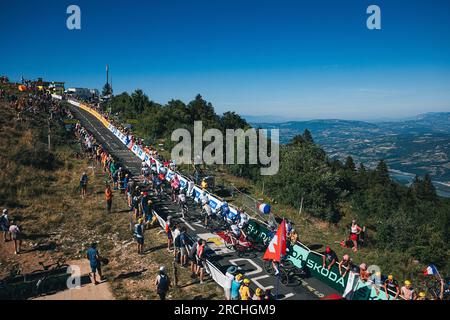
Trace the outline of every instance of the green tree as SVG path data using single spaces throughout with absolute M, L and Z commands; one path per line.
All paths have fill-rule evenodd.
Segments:
M 311 132 L 307 129 L 306 128 L 303 134 L 303 137 L 304 141 L 308 142 L 309 143 L 314 143 L 314 142 Z
M 131 98 L 131 102 L 135 112 L 138 115 L 142 114 L 144 110 L 150 103 L 150 101 L 147 95 L 145 95 L 141 89 L 137 89 L 136 91 L 132 93 Z

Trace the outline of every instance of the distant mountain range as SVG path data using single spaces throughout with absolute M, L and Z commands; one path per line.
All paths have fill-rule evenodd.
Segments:
M 361 162 L 370 167 L 374 167 L 380 159 L 385 159 L 392 170 L 392 177 L 407 185 L 416 174 L 421 175 L 428 173 L 432 176 L 441 195 L 450 196 L 450 112 L 420 114 L 412 120 L 396 121 L 380 121 L 372 122 L 334 119 L 284 122 L 268 121 L 264 122 L 256 121 L 249 121 L 254 127 L 273 128 L 280 129 L 280 143 L 288 143 L 295 135 L 303 133 L 306 128 L 311 132 L 315 141 L 324 148 L 330 157 L 343 160 L 350 154 L 357 162 Z

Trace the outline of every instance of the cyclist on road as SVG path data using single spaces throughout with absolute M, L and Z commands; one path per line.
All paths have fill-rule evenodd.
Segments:
M 227 202 L 228 201 L 224 201 L 222 205 L 218 210 L 220 211 L 220 214 L 223 219 L 226 220 L 228 213 L 229 215 L 230 209 Z
M 246 214 L 242 208 L 240 210 L 239 221 L 238 225 L 240 229 L 245 231 L 248 226 L 250 218 L 249 218 L 248 214 Z

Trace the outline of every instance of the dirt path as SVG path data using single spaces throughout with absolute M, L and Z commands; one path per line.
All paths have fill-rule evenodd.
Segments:
M 88 260 L 80 260 L 68 262 L 69 265 L 75 265 L 80 267 L 81 275 L 81 288 L 70 289 L 54 294 L 40 297 L 33 300 L 113 300 L 115 299 L 110 286 L 108 282 L 106 281 L 98 285 L 95 285 L 89 282 L 89 276 L 90 268 Z

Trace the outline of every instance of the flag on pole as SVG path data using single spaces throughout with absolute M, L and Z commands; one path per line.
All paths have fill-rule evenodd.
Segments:
M 264 260 L 271 260 L 275 261 L 280 262 L 281 258 L 281 256 L 286 254 L 286 227 L 285 220 L 283 220 L 280 225 L 275 235 L 272 239 L 268 246 L 266 251 L 263 257 Z
M 430 264 L 423 272 L 424 275 L 437 275 L 438 273 L 438 271 L 436 267 L 432 264 Z

